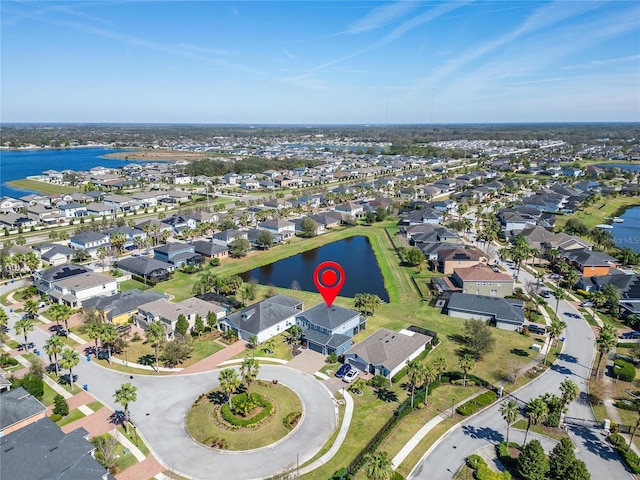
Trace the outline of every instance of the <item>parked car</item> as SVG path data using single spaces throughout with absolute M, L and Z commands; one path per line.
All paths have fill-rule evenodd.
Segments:
M 638 331 L 633 331 L 629 332 L 626 332 L 621 335 L 620 336 L 621 339 L 640 339 L 640 332 Z
M 526 325 L 530 333 L 538 335 L 543 335 L 547 333 L 545 327 L 539 325 L 533 324 L 528 324 L 530 325 Z
M 67 337 L 68 335 L 68 334 L 67 330 L 63 329 L 58 329 L 57 331 L 57 335 Z
M 354 380 L 359 376 L 359 372 L 356 368 L 352 368 L 345 374 L 343 378 L 342 377 L 343 382 L 350 383 Z
M 557 274 L 552 274 L 551 276 L 550 274 L 550 279 L 554 280 L 558 280 L 561 279 L 561 275 Z
M 568 316 L 570 318 L 575 318 L 579 319 L 581 318 L 580 315 L 569 312 L 563 312 L 563 315 Z
M 594 307 L 594 303 L 591 301 L 585 301 L 579 304 L 581 305 L 579 306 L 584 307 Z
M 350 364 L 346 363 L 346 364 L 341 365 L 335 374 L 336 378 L 343 378 L 351 369 L 352 368 Z
M 99 353 L 98 351 L 97 358 L 99 359 L 108 360 L 109 358 L 109 353 L 106 351 L 100 351 Z
M 543 290 L 540 295 L 544 298 L 550 298 L 552 293 L 550 290 Z

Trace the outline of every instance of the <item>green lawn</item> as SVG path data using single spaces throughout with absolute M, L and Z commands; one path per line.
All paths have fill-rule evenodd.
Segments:
M 290 431 L 282 422 L 289 413 L 302 412 L 302 406 L 298 395 L 287 387 L 266 382 L 254 381 L 251 386 L 251 392 L 259 393 L 274 404 L 273 414 L 261 424 L 252 427 L 239 428 L 232 430 L 227 429 L 218 422 L 211 419 L 218 415 L 219 403 L 210 401 L 206 396 L 194 404 L 189 411 L 186 418 L 186 429 L 193 438 L 202 443 L 207 443 L 207 439 L 214 438 L 224 439 L 228 443 L 227 450 L 246 450 L 264 447 L 284 438 Z M 222 402 L 227 401 L 223 397 Z
M 616 197 L 600 197 L 592 206 L 580 209 L 572 215 L 561 215 L 557 216 L 557 222 L 555 228 L 556 231 L 561 230 L 569 218 L 576 218 L 582 221 L 588 228 L 594 228 L 596 224 L 606 223 L 605 218 L 610 218 L 620 215 L 624 209 L 633 206 L 640 205 L 640 197 L 636 196 L 626 197 L 628 196 L 620 196 Z
M 150 452 L 147 446 L 143 440 L 139 437 L 136 430 L 130 427 L 128 435 L 125 430 L 122 426 L 118 426 L 117 428 L 121 434 L 130 440 L 143 454 L 143 455 L 148 456 Z
M 103 407 L 103 404 L 102 403 L 98 401 L 95 401 L 88 404 L 87 405 L 93 412 L 97 412 L 99 410 Z
M 127 280 L 120 283 L 119 282 L 119 286 L 120 292 L 123 292 L 135 289 L 144 290 L 148 289 L 150 287 L 138 281 L 134 280 Z
M 64 417 L 56 423 L 57 425 L 61 427 L 65 425 L 69 424 L 86 416 L 85 415 L 84 413 L 78 409 L 75 409 L 70 411 L 68 415 Z
M 50 387 L 47 383 L 43 383 L 44 387 L 44 394 L 42 399 L 41 402 L 46 406 L 52 405 L 54 402 L 54 398 L 57 393 L 57 392 Z
M 82 388 L 78 384 L 76 380 L 73 386 L 73 390 L 71 389 L 69 384 L 64 382 L 64 381 L 68 375 L 68 371 L 60 370 L 60 379 L 56 378 L 55 373 L 47 374 L 54 381 L 63 388 L 74 395 L 81 392 Z M 74 372 L 74 376 L 76 375 Z
M 560 428 L 547 427 L 543 425 L 531 425 L 530 432 L 534 432 L 548 437 L 553 439 L 559 441 L 563 438 L 568 437 L 567 433 Z M 526 430 L 527 426 L 527 421 L 524 419 L 520 419 L 512 425 L 512 428 L 522 430 Z
M 45 194 L 72 193 L 80 190 L 77 188 L 66 186 L 53 184 L 45 182 L 41 182 L 36 180 L 22 179 L 8 182 L 6 183 L 9 185 L 16 188 L 29 190 L 39 192 Z

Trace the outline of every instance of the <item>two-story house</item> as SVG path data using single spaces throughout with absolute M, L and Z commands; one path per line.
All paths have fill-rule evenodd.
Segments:
M 273 235 L 275 243 L 279 243 L 295 236 L 295 224 L 287 220 L 279 219 L 275 219 L 271 220 L 267 220 L 258 224 L 258 229 L 268 231 Z
M 177 267 L 184 265 L 196 265 L 203 262 L 204 258 L 195 252 L 195 247 L 191 244 L 180 242 L 173 242 L 154 248 L 154 259 L 171 264 Z
M 75 250 L 84 250 L 93 255 L 100 247 L 105 247 L 109 245 L 109 236 L 98 232 L 90 231 L 76 235 L 70 238 L 68 246 Z
M 303 329 L 302 339 L 309 349 L 327 355 L 334 353 L 341 355 L 350 348 L 353 342 L 352 337 L 366 328 L 366 320 L 359 312 L 335 305 L 328 307 L 324 302 L 301 313 L 296 316 L 296 324 Z
M 455 268 L 453 273 L 450 278 L 451 282 L 456 286 L 460 288 L 463 293 L 487 296 L 495 296 L 503 298 L 512 294 L 514 286 L 514 279 L 510 275 L 500 272 L 495 272 L 490 268 L 483 264 L 479 264 L 474 266 L 465 268 Z
M 72 264 L 54 267 L 39 273 L 34 283 L 41 294 L 48 295 L 58 303 L 65 304 L 73 308 L 81 307 L 83 301 L 100 296 L 112 296 L 118 292 L 117 282 L 115 278 L 99 273 L 94 272 L 84 267 Z

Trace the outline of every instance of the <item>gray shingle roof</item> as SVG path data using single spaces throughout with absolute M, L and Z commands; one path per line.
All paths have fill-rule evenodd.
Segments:
M 46 418 L 37 422 L 24 427 L 0 439 L 0 447 L 2 451 L 2 477 L 9 479 L 83 480 L 93 480 L 112 479 L 105 469 L 90 454 L 95 448 L 85 437 L 90 434 L 81 427 L 66 435 L 55 423 Z
M 321 303 L 297 315 L 297 318 L 306 320 L 312 324 L 333 331 L 334 329 L 347 322 L 355 317 L 360 316 L 359 312 L 335 305 L 328 307 L 325 303 Z
M 32 396 L 22 387 L 18 387 L 0 394 L 0 431 L 19 422 L 44 412 L 46 408 L 42 403 Z
M 108 297 L 100 297 L 89 299 L 83 302 L 83 307 L 85 310 L 90 309 L 94 309 L 106 312 L 109 319 L 136 310 L 139 306 L 161 298 L 166 298 L 166 296 L 160 293 L 151 290 L 143 291 L 136 289 L 127 291 Z
M 365 339 L 348 350 L 345 354 L 356 354 L 369 363 L 374 365 L 383 366 L 390 371 L 397 367 L 408 358 L 411 354 L 431 341 L 432 337 L 418 333 L 407 331 L 399 333 L 393 332 L 385 328 L 381 328 Z
M 457 292 L 453 292 L 447 305 L 447 309 L 470 314 L 486 315 L 491 316 L 497 321 L 515 324 L 520 324 L 524 323 L 524 317 L 523 302 L 518 300 L 467 294 Z
M 241 330 L 248 332 L 255 335 L 268 328 L 279 323 L 287 318 L 295 316 L 300 310 L 294 307 L 303 304 L 300 300 L 282 295 L 276 295 L 226 316 L 225 319 Z
M 171 264 L 147 257 L 130 257 L 118 261 L 118 267 L 133 273 L 141 275 L 148 275 L 157 270 L 171 270 L 174 268 Z

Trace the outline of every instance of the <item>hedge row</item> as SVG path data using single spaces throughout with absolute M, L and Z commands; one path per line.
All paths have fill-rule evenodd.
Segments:
M 494 402 L 497 396 L 496 392 L 492 391 L 487 391 L 461 405 L 457 410 L 460 415 L 467 416 L 471 415 Z
M 272 404 L 257 393 L 253 393 L 252 398 L 257 405 L 264 408 L 264 410 L 249 419 L 245 419 L 237 416 L 232 412 L 227 402 L 222 405 L 221 412 L 224 420 L 234 426 L 239 427 L 243 427 L 254 426 L 272 413 L 273 409 Z
M 635 474 L 640 474 L 640 460 L 637 454 L 633 450 L 629 449 L 625 439 L 621 435 L 616 433 L 609 436 L 609 440 L 614 446 L 617 451 L 620 455 L 625 461 L 631 470 Z
M 391 380 L 393 384 L 400 382 L 406 375 L 406 366 L 393 376 Z M 419 354 L 414 360 L 420 362 L 425 359 L 432 349 L 432 345 L 426 346 L 424 351 Z

